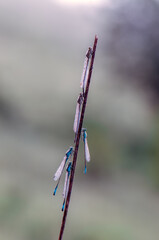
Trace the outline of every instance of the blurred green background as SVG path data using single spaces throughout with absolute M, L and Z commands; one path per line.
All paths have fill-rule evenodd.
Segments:
M 67 222 L 64 235 L 65 240 L 97 239 L 116 240 L 159 240 L 159 230 L 159 119 L 158 115 L 159 93 L 159 1 L 140 0 L 92 1 L 15 0 L 0 0 L 0 7 L 0 176 L 0 239 L 7 240 L 45 240 L 58 239 L 62 215 L 61 209 L 62 199 L 63 178 L 59 187 L 56 197 L 52 196 L 55 184 L 52 178 L 67 149 L 73 144 L 74 135 L 72 130 L 77 97 L 80 91 L 79 85 L 86 49 L 93 44 L 95 33 L 99 38 L 86 112 L 84 125 L 87 129 L 91 159 L 86 176 L 84 175 L 83 144 L 80 145 L 79 154 Z

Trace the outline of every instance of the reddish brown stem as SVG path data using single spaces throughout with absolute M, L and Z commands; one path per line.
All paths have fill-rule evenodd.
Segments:
M 90 83 L 93 67 L 95 55 L 97 43 L 98 39 L 97 36 L 95 36 L 93 48 L 92 56 L 89 69 L 88 78 L 85 92 L 84 96 L 84 100 L 83 102 L 81 114 L 78 131 L 76 140 L 75 145 L 73 158 L 71 176 L 70 174 L 70 179 L 68 193 L 66 201 L 66 203 L 63 216 L 60 232 L 59 236 L 59 240 L 62 240 L 63 235 L 66 221 L 68 211 L 70 200 L 72 189 L 74 178 L 75 170 L 77 159 L 78 150 L 79 146 L 80 139 L 82 126 L 83 124 L 84 117 L 87 101 L 88 94 Z

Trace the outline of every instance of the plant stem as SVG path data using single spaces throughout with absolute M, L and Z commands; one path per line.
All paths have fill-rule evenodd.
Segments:
M 59 237 L 59 240 L 62 240 L 63 235 L 66 221 L 68 211 L 70 200 L 72 189 L 74 178 L 75 170 L 77 159 L 79 145 L 81 133 L 81 131 L 83 123 L 84 117 L 87 101 L 88 94 L 90 83 L 93 67 L 95 55 L 97 43 L 98 39 L 96 35 L 94 41 L 94 42 L 92 55 L 90 64 L 88 76 L 86 88 L 84 95 L 84 99 L 83 103 L 82 108 L 79 125 L 77 136 L 75 143 L 74 153 L 73 157 L 72 168 L 70 178 L 69 187 L 67 196 L 66 203 L 65 207 L 62 221 L 61 226 Z

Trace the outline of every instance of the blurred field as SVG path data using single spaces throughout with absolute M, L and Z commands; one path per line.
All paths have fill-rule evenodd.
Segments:
M 79 240 L 83 239 L 132 240 L 158 240 L 159 232 L 158 226 L 159 220 L 159 198 L 158 193 L 159 179 L 158 175 L 159 165 L 158 138 L 159 134 L 158 125 L 158 101 L 150 101 L 150 97 L 149 86 L 146 79 L 146 89 L 133 83 L 139 80 L 140 74 L 131 75 L 129 71 L 125 76 L 123 72 L 123 66 L 120 62 L 120 42 L 124 36 L 119 37 L 117 50 L 110 51 L 114 35 L 113 26 L 118 22 L 114 17 L 118 11 L 119 6 L 129 1 L 118 1 L 117 5 L 113 4 L 104 6 L 78 6 L 71 7 L 60 5 L 52 1 L 17 1 L 1 0 L 0 5 L 0 144 L 0 239 L 7 240 L 49 240 L 58 238 L 62 215 L 61 211 L 63 179 L 62 180 L 56 198 L 51 197 L 56 183 L 51 179 L 68 147 L 73 144 L 74 135 L 72 129 L 77 96 L 80 90 L 79 85 L 85 52 L 93 42 L 95 33 L 99 35 L 99 43 L 96 56 L 84 125 L 88 131 L 88 139 L 91 155 L 91 161 L 88 165 L 88 175 L 83 175 L 83 147 L 81 143 L 70 206 L 64 239 Z M 132 66 L 133 60 L 124 61 Z M 119 62 L 113 59 L 119 56 Z M 116 65 L 120 66 L 117 72 Z M 125 47 L 130 47 L 129 42 Z

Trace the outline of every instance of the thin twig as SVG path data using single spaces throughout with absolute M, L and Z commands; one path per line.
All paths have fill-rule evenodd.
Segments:
M 82 127 L 87 102 L 87 98 L 89 89 L 92 72 L 96 49 L 98 39 L 97 36 L 95 36 L 93 48 L 92 56 L 89 69 L 88 78 L 86 88 L 84 95 L 84 99 L 82 107 L 81 115 L 79 125 L 77 136 L 75 143 L 74 155 L 73 156 L 72 170 L 71 172 L 69 186 L 67 198 L 62 221 L 59 237 L 59 240 L 62 240 L 63 235 L 66 221 L 68 211 L 70 200 L 72 189 L 74 178 L 76 164 L 78 151 L 80 139 Z

